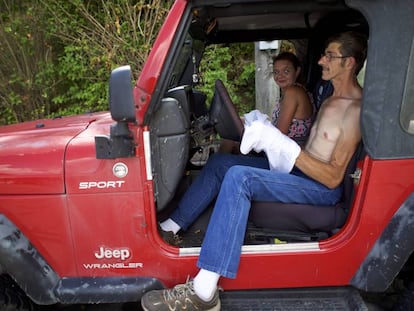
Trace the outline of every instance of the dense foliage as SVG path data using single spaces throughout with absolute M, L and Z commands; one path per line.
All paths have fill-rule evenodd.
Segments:
M 130 64 L 135 72 L 139 72 L 172 1 L 152 0 L 115 0 L 72 0 L 68 1 L 52 0 L 19 1 L 9 0 L 0 0 L 0 58 L 0 123 L 4 124 L 51 116 L 83 113 L 87 111 L 107 110 L 107 83 L 110 71 L 119 65 Z
M 131 65 L 136 79 L 172 2 L 164 0 L 71 0 L 67 1 L 53 0 L 0 0 L 0 125 L 47 117 L 83 113 L 89 111 L 100 111 L 108 109 L 107 93 L 107 83 L 110 72 L 115 67 L 127 64 Z M 245 47 L 237 45 L 218 49 L 215 55 L 215 49 L 209 50 L 210 60 L 203 65 L 211 72 L 203 77 L 202 89 L 211 92 L 214 79 L 219 76 L 230 87 L 230 92 L 238 104 L 251 106 L 254 101 L 254 66 L 251 62 L 253 55 L 253 45 Z
M 221 79 L 226 87 L 236 108 L 240 115 L 254 109 L 255 103 L 255 73 L 254 50 L 254 43 L 235 43 L 227 45 L 215 45 L 207 47 L 204 57 L 200 65 L 200 71 L 202 75 L 202 79 L 201 88 L 203 92 L 207 94 L 208 104 L 214 93 L 214 84 L 217 79 Z

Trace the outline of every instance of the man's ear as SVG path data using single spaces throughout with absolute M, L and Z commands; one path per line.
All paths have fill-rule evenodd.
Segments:
M 346 58 L 346 63 L 345 63 L 347 68 L 351 69 L 355 68 L 356 64 L 356 61 L 354 57 L 352 56 Z

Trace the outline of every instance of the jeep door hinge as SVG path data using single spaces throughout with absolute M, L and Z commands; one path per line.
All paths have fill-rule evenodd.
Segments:
M 356 168 L 356 169 L 353 173 L 349 175 L 353 180 L 353 182 L 355 186 L 359 185 L 360 180 L 362 171 L 360 168 Z

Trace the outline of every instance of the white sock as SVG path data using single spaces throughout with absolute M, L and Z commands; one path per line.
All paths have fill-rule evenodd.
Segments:
M 217 288 L 217 284 L 220 277 L 220 275 L 214 272 L 212 272 L 207 270 L 201 269 L 193 281 L 195 293 L 203 300 L 207 302 L 211 300 L 212 299 Z
M 161 223 L 160 224 L 161 229 L 164 231 L 172 231 L 175 235 L 181 228 L 181 227 L 171 219 L 169 217 L 168 219 Z

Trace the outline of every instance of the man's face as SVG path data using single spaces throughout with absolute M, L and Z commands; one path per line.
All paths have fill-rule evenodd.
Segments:
M 339 49 L 341 44 L 334 42 L 329 44 L 325 50 L 324 54 L 322 54 L 320 59 L 318 63 L 322 68 L 322 80 L 332 80 L 340 76 L 345 70 L 344 64 L 346 60 L 349 56 L 345 55 L 342 55 Z

